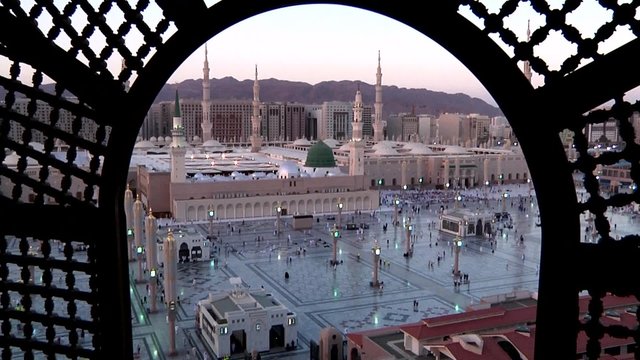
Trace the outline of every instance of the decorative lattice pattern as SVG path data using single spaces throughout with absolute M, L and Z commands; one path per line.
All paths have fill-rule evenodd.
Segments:
M 226 19 L 224 11 L 233 12 L 227 0 L 209 7 L 197 0 L 179 3 L 163 0 L 106 0 L 102 1 L 0 0 L 0 148 L 0 202 L 10 209 L 40 214 L 50 207 L 90 209 L 104 217 L 115 212 L 113 198 L 101 204 L 103 193 L 121 198 L 119 180 L 126 164 L 114 139 L 132 139 L 137 131 L 111 109 L 125 102 L 135 114 L 143 114 L 127 91 L 141 82 L 150 63 L 157 56 L 169 64 L 172 51 L 179 50 L 180 43 L 167 51 L 164 47 L 172 36 L 184 34 L 186 38 L 203 34 L 203 29 Z M 126 257 L 99 261 L 98 246 L 108 250 L 127 237 L 122 233 L 109 243 L 102 234 L 81 240 L 74 230 L 57 230 L 57 239 L 30 236 L 38 227 L 26 224 L 0 224 L 0 315 L 3 359 L 24 354 L 24 359 L 61 354 L 70 357 L 102 358 L 106 343 L 98 330 L 103 321 L 97 294 L 108 284 L 98 275 L 126 265 Z M 592 64 L 602 62 L 608 55 L 636 39 L 640 30 L 639 1 L 605 0 L 577 1 L 511 0 L 499 1 L 459 0 L 455 2 L 428 2 L 440 19 L 455 21 L 460 13 L 503 49 L 516 67 L 529 68 L 543 80 L 533 86 L 545 91 Z M 623 94 L 631 89 L 619 88 L 612 105 L 597 109 L 591 108 L 541 124 L 573 135 L 566 143 L 568 152 L 577 154 L 568 164 L 585 188 L 574 216 L 591 213 L 597 244 L 599 252 L 628 254 L 638 250 L 638 236 L 614 238 L 606 212 L 638 203 L 638 146 L 635 132 L 640 129 L 639 104 L 624 101 Z M 636 329 L 604 325 L 602 297 L 607 293 L 639 295 L 632 275 L 615 273 L 605 266 L 606 276 L 591 279 L 580 290 L 588 289 L 593 299 L 587 319 L 580 320 L 580 328 L 588 337 L 588 358 L 597 358 L 601 351 L 600 339 L 605 335 L 622 338 L 640 338 Z M 627 167 L 633 182 L 629 192 L 613 194 L 604 189 L 601 175 L 611 166 Z M 585 136 L 591 127 L 610 123 L 617 130 L 619 148 L 608 150 Z M 243 10 L 230 17 L 240 20 L 281 6 L 301 4 L 295 1 L 275 0 L 259 2 L 241 2 Z M 114 226 L 97 217 L 87 226 L 106 230 Z M 65 213 L 48 212 L 53 218 L 39 221 L 53 226 Z M 525 23 L 517 23 L 518 19 L 531 18 L 531 32 L 527 35 Z M 564 44 L 554 53 L 544 51 L 556 44 Z M 531 167 L 542 166 L 540 160 L 528 159 Z M 565 281 L 544 275 L 541 281 Z M 345 5 L 362 5 L 366 2 L 344 1 Z M 516 134 L 524 144 L 529 134 Z M 376 1 L 365 6 L 385 8 Z M 483 55 L 467 61 L 483 62 Z M 56 150 L 65 147 L 64 158 Z M 119 162 L 108 167 L 112 158 Z M 416 12 L 408 5 L 407 13 Z M 513 124 L 522 119 L 510 118 Z M 128 293 L 124 285 L 119 291 Z M 147 79 L 159 74 L 149 73 Z M 548 139 L 538 139 L 543 145 Z
M 96 281 L 95 270 L 92 265 L 92 248 L 80 242 L 63 242 L 51 239 L 40 240 L 24 237 L 18 238 L 3 235 L 0 239 L 0 273 L 1 283 L 0 306 L 4 315 L 0 325 L 3 338 L 4 347 L 2 357 L 7 358 L 24 353 L 25 358 L 33 358 L 41 355 L 66 354 L 69 358 L 95 356 L 94 342 L 100 342 L 95 321 L 92 316 L 97 300 L 91 289 L 91 283 Z
M 566 1 L 562 2 L 507 0 L 497 7 L 500 2 L 486 1 L 461 0 L 461 13 L 493 38 L 515 61 L 529 62 L 532 70 L 543 77 L 545 85 L 551 83 L 602 56 L 636 37 L 640 31 L 640 21 L 636 15 L 638 2 L 620 3 L 616 1 Z M 514 22 L 514 19 L 526 19 L 533 19 L 537 24 L 536 28 L 531 29 L 530 39 L 526 38 L 527 24 Z M 553 52 L 544 50 L 550 50 L 553 45 Z M 557 64 L 553 68 L 550 64 Z

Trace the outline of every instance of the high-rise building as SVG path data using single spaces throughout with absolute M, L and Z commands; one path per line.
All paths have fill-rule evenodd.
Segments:
M 320 139 L 332 139 L 341 140 L 351 138 L 351 124 L 353 117 L 353 104 L 350 102 L 330 101 L 322 103 L 322 117 L 318 129 Z

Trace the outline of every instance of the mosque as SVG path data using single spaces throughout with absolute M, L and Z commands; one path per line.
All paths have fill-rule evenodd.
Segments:
M 176 91 L 171 137 L 138 141 L 133 150 L 127 184 L 139 196 L 146 210 L 152 209 L 157 217 L 174 219 L 178 221 L 207 221 L 210 213 L 218 220 L 245 219 L 276 216 L 278 207 L 286 215 L 318 215 L 336 212 L 338 204 L 342 202 L 344 211 L 376 211 L 380 205 L 380 191 L 387 189 L 455 189 L 513 183 L 526 183 L 529 179 L 528 167 L 518 145 L 507 142 L 503 147 L 453 145 L 453 138 L 435 144 L 416 141 L 401 141 L 385 139 L 382 111 L 382 74 L 379 56 L 372 118 L 373 138 L 363 137 L 363 113 L 365 108 L 360 90 L 356 91 L 350 128 L 351 140 L 339 140 L 328 138 L 313 140 L 303 138 L 278 144 L 264 144 L 260 135 L 261 121 L 257 68 L 253 89 L 250 146 L 243 147 L 211 139 L 212 125 L 210 120 L 202 120 L 203 138 L 186 139 L 179 96 Z M 87 191 L 85 183 L 72 177 L 67 191 L 80 198 L 90 193 L 97 202 L 97 191 Z M 74 162 L 78 167 L 89 168 L 91 159 L 86 151 L 78 150 Z M 3 166 L 16 169 L 21 158 L 14 153 L 5 155 Z M 0 186 L 2 194 L 15 193 L 20 184 L 3 182 Z M 36 180 L 40 165 L 28 161 L 25 173 Z M 37 198 L 28 187 L 23 187 L 20 196 L 23 202 L 32 202 Z M 51 153 L 63 162 L 66 156 L 63 145 Z M 208 102 L 208 81 L 203 81 L 203 104 Z M 52 183 L 62 183 L 62 177 L 52 173 L 49 178 Z M 44 193 L 44 203 L 55 201 Z M 205 78 L 208 78 L 208 66 L 205 60 Z M 42 148 L 42 144 L 32 143 L 34 149 Z
M 207 137 L 187 142 L 181 115 L 180 98 L 176 91 L 171 139 L 140 140 L 134 147 L 129 177 L 130 187 L 136 188 L 147 208 L 152 208 L 157 215 L 181 221 L 206 221 L 211 209 L 216 219 L 225 220 L 276 216 L 276 208 L 289 215 L 316 215 L 336 212 L 338 204 L 342 202 L 344 211 L 376 211 L 380 205 L 380 191 L 386 189 L 453 189 L 509 183 L 525 183 L 529 178 L 526 162 L 519 148 L 508 143 L 501 148 L 477 147 L 387 140 L 383 138 L 381 67 L 378 57 L 373 123 L 374 137 L 366 140 L 363 135 L 363 115 L 364 105 L 361 92 L 357 89 L 353 106 L 351 139 L 340 141 L 328 138 L 313 141 L 302 139 L 278 145 L 263 146 L 260 134 L 261 120 L 257 68 L 253 89 L 250 147 L 230 147 Z M 211 121 L 202 120 L 203 134 L 211 134 Z M 203 104 L 208 102 L 208 82 L 203 82 Z M 205 77 L 208 64 L 205 58 Z

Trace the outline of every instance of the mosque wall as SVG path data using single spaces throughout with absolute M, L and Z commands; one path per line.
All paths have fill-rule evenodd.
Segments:
M 276 207 L 280 206 L 288 216 L 293 215 L 316 215 L 332 213 L 337 213 L 337 205 L 339 201 L 343 201 L 345 212 L 358 210 L 365 211 L 373 211 L 379 209 L 380 196 L 378 190 L 364 190 L 362 191 L 315 193 L 292 195 L 268 195 L 238 198 L 200 199 L 191 199 L 179 200 L 174 198 L 172 205 L 174 217 L 177 221 L 207 221 L 206 212 L 201 210 L 213 206 L 217 220 L 234 219 L 245 219 L 263 217 L 277 217 Z

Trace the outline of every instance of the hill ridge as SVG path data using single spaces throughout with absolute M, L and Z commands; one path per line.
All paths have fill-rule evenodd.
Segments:
M 420 88 L 409 88 L 392 85 L 383 85 L 382 97 L 383 101 L 383 112 L 385 116 L 397 113 L 410 113 L 414 107 L 417 114 L 430 114 L 436 116 L 442 113 L 456 113 L 469 114 L 474 113 L 491 116 L 499 116 L 503 115 L 500 109 L 479 98 L 472 97 L 463 93 L 454 94 Z M 347 80 L 330 80 L 321 82 L 314 85 L 299 81 L 280 80 L 273 78 L 259 79 L 260 89 L 260 101 L 265 102 L 286 102 L 308 104 L 321 104 L 326 101 L 354 101 L 356 89 L 360 88 L 365 104 L 372 105 L 375 101 L 375 85 L 361 81 Z M 218 79 L 214 78 L 210 82 L 211 100 L 252 100 L 253 94 L 253 80 L 239 80 L 229 76 Z M 189 79 L 176 83 L 166 84 L 156 97 L 155 102 L 170 101 L 175 98 L 175 90 L 178 89 L 180 97 L 184 99 L 202 99 L 202 79 Z

